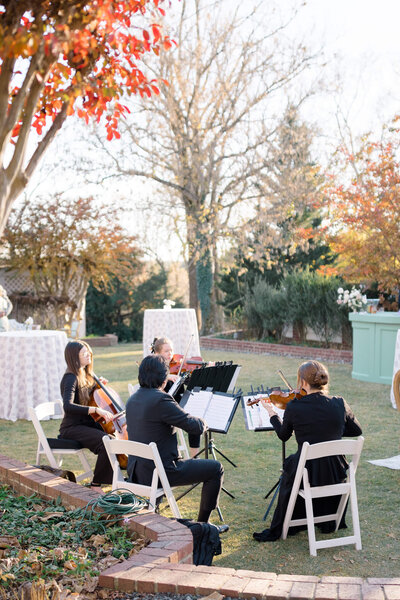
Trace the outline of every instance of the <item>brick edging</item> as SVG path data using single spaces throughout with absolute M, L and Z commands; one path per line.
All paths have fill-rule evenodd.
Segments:
M 207 566 L 193 566 L 192 561 L 192 535 L 189 529 L 172 519 L 145 511 L 123 521 L 127 527 L 151 540 L 149 545 L 128 559 L 109 568 L 99 575 L 99 586 L 123 592 L 193 594 L 203 596 L 218 590 L 224 596 L 261 600 L 305 600 L 353 600 L 400 600 L 400 578 L 370 578 L 293 575 Z M 28 495 L 35 493 L 44 498 L 51 499 L 59 498 L 64 506 L 78 508 L 84 507 L 91 500 L 98 498 L 98 492 L 57 477 L 47 472 L 0 454 L 0 482 L 8 484 L 19 493 Z
M 341 363 L 352 363 L 354 353 L 350 350 L 340 350 L 328 348 L 317 348 L 313 347 L 266 343 L 242 340 L 215 338 L 211 336 L 204 336 L 200 338 L 200 345 L 202 349 L 217 350 L 233 351 L 241 353 L 250 353 L 271 355 L 277 355 L 322 360 Z

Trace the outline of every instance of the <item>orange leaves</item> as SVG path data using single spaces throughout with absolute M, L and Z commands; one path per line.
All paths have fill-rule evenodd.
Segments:
M 385 130 L 382 138 L 378 141 L 365 137 L 360 144 L 358 151 L 353 154 L 342 152 L 341 166 L 352 165 L 355 175 L 346 184 L 332 185 L 329 191 L 331 220 L 334 226 L 333 247 L 341 255 L 342 269 L 347 278 L 362 281 L 375 281 L 389 290 L 399 285 L 400 277 L 400 162 L 397 155 L 397 150 L 400 146 L 400 131 L 394 126 Z M 391 123 L 396 124 L 396 119 Z
M 2 43 L 0 47 L 0 64 L 6 56 L 20 58 L 28 62 L 37 54 L 38 64 L 45 65 L 36 71 L 35 77 L 42 87 L 41 95 L 32 125 L 38 134 L 42 134 L 48 116 L 52 119 L 61 111 L 64 102 L 68 102 L 68 115 L 75 113 L 87 122 L 91 117 L 99 121 L 111 112 L 112 118 L 105 121 L 108 139 L 116 138 L 118 120 L 127 108 L 115 109 L 121 98 L 126 93 L 149 97 L 160 92 L 156 82 L 148 80 L 137 64 L 148 51 L 158 55 L 160 48 L 168 49 L 173 45 L 168 36 L 164 36 L 161 25 L 150 21 L 148 28 L 142 28 L 142 37 L 134 34 L 139 23 L 143 24 L 142 16 L 147 12 L 165 14 L 160 7 L 160 0 L 88 0 L 83 11 L 81 1 L 71 0 L 71 11 L 53 11 L 51 2 L 38 3 L 32 11 L 27 10 L 21 20 L 17 31 L 2 29 Z M 27 70 L 19 68 L 22 75 L 16 79 L 19 83 L 15 94 L 23 87 L 23 78 Z M 13 134 L 15 139 L 19 131 L 16 121 Z M 81 96 L 84 100 L 76 105 L 75 100 Z M 6 3 L 5 18 L 10 9 Z

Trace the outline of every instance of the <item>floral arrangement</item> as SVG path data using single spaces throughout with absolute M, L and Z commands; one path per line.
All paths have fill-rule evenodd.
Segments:
M 175 302 L 173 300 L 165 299 L 163 301 L 163 308 L 167 310 L 171 309 L 175 304 Z
M 357 312 L 364 308 L 367 304 L 367 298 L 365 294 L 362 294 L 362 288 L 357 289 L 355 286 L 352 286 L 351 290 L 343 290 L 343 288 L 338 288 L 338 297 L 337 302 L 339 305 L 347 308 L 353 312 Z
M 25 327 L 28 331 L 28 329 L 32 329 L 33 322 L 33 318 L 32 317 L 28 317 L 24 322 Z

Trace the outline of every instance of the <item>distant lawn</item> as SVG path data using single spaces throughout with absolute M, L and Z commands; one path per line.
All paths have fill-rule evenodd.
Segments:
M 227 435 L 215 434 L 216 446 L 238 465 L 236 469 L 222 459 L 225 467 L 225 488 L 235 495 L 234 501 L 222 492 L 220 506 L 226 523 L 230 524 L 231 530 L 222 536 L 223 554 L 212 563 L 218 566 L 296 574 L 350 576 L 397 577 L 400 569 L 400 554 L 398 541 L 400 537 L 399 500 L 400 471 L 372 466 L 367 460 L 392 456 L 400 453 L 399 444 L 400 414 L 390 406 L 390 386 L 360 382 L 351 378 L 351 365 L 328 364 L 331 376 L 331 393 L 343 395 L 348 401 L 361 423 L 366 440 L 357 476 L 361 528 L 363 548 L 359 553 L 351 546 L 320 550 L 316 558 L 310 558 L 306 533 L 273 543 L 260 544 L 252 540 L 252 532 L 261 530 L 268 524 L 261 521 L 267 506 L 264 495 L 278 479 L 281 465 L 281 443 L 274 432 L 247 432 L 240 406 Z M 299 360 L 285 357 L 206 351 L 204 358 L 210 360 L 232 360 L 242 366 L 237 385 L 245 393 L 259 385 L 270 386 L 283 384 L 276 372 L 279 367 L 294 386 Z M 127 384 L 137 382 L 137 362 L 142 358 L 142 344 L 121 344 L 116 347 L 95 349 L 95 372 L 107 378 L 125 402 L 128 397 Z M 0 420 L 0 453 L 31 463 L 35 462 L 36 438 L 32 424 L 26 421 L 11 422 Z M 199 501 L 199 491 L 195 490 L 179 502 L 184 517 L 196 518 Z M 59 421 L 45 423 L 49 435 L 57 435 Z M 297 444 L 292 439 L 286 444 L 287 454 L 293 452 Z M 211 517 L 214 523 L 220 522 L 216 513 Z M 66 466 L 77 468 L 72 459 Z M 162 513 L 171 516 L 166 508 Z

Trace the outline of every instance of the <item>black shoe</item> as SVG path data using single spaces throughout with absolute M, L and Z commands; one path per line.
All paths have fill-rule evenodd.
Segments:
M 228 524 L 225 524 L 217 526 L 216 527 L 219 533 L 220 534 L 227 532 L 230 528 Z
M 261 532 L 255 532 L 253 533 L 253 537 L 256 541 L 261 542 L 273 542 L 280 538 L 276 537 L 276 535 L 272 534 L 270 530 L 271 529 L 266 529 Z

